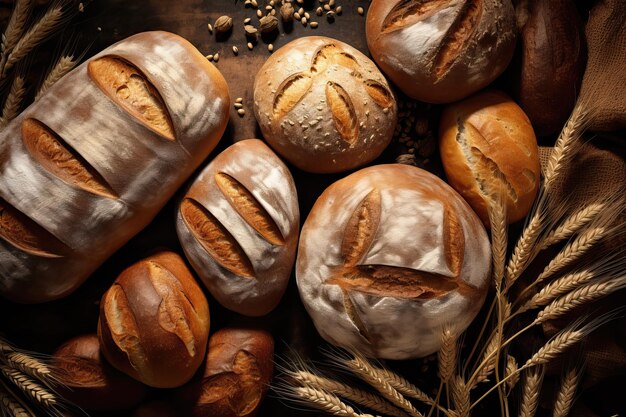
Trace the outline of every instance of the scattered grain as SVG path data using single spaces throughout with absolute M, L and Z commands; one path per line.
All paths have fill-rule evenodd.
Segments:
M 357 13 L 360 15 L 363 15 L 364 13 L 364 9 L 362 7 L 358 7 L 357 9 Z

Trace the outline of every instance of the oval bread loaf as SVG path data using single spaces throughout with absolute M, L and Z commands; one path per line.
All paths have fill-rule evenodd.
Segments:
M 186 255 L 195 270 L 211 293 L 223 306 L 244 315 L 257 316 L 266 314 L 278 304 L 286 288 L 292 271 L 299 232 L 299 213 L 296 187 L 290 172 L 280 159 L 261 140 L 251 139 L 238 142 L 221 153 L 201 172 L 181 201 L 177 214 L 177 232 Z
M 395 98 L 385 78 L 372 61 L 353 47 L 332 38 L 313 36 L 294 40 L 278 50 L 267 60 L 256 76 L 254 86 L 254 110 L 265 139 L 276 151 L 300 169 L 316 173 L 329 173 L 345 171 L 365 164 L 378 157 L 391 141 L 397 119 L 397 107 Z
M 36 102 L 10 123 L 0 135 L 0 295 L 18 302 L 43 302 L 62 297 L 76 289 L 101 263 L 148 224 L 174 193 L 215 147 L 226 127 L 230 102 L 227 85 L 221 74 L 187 41 L 176 35 L 164 32 L 147 32 L 133 36 L 110 47 L 81 65 L 54 85 Z
M 160 252 L 131 266 L 122 272 L 102 298 L 98 326 L 98 334 L 103 354 L 114 367 L 147 385 L 159 388 L 169 388 L 181 386 L 190 379 L 203 361 L 208 338 L 210 320 L 207 300 L 181 257 L 172 252 Z
M 304 224 L 300 240 L 296 270 L 297 282 L 301 298 L 319 333 L 329 342 L 342 347 L 355 349 L 369 356 L 390 359 L 403 359 L 426 356 L 440 349 L 442 326 L 449 324 L 459 334 L 471 323 L 483 304 L 489 284 L 491 259 L 489 240 L 479 219 L 462 198 L 442 180 L 419 168 L 403 165 L 379 165 L 363 169 L 333 184 L 319 197 Z
M 193 417 L 251 417 L 255 415 L 270 384 L 273 371 L 274 342 L 270 333 L 261 330 L 238 328 L 224 328 L 212 335 L 209 341 L 208 353 L 203 373 L 180 390 L 179 397 L 182 406 L 190 408 L 189 415 Z

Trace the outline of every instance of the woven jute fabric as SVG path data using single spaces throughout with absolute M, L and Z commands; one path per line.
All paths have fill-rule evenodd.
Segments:
M 591 11 L 586 28 L 586 33 L 588 48 L 588 61 L 581 88 L 581 98 L 592 115 L 590 119 L 590 126 L 592 130 L 601 131 L 611 131 L 626 128 L 626 0 L 599 0 Z

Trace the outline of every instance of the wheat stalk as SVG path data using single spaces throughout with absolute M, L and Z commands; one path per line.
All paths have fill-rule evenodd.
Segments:
M 580 329 L 567 329 L 560 332 L 543 346 L 527 361 L 523 367 L 524 369 L 533 366 L 542 365 L 547 363 L 572 346 L 583 340 L 587 333 Z
M 49 408 L 54 406 L 58 403 L 55 395 L 50 392 L 44 387 L 31 379 L 31 378 L 19 371 L 5 366 L 1 366 L 0 369 L 5 376 L 10 381 L 26 395 L 37 403 Z
M 61 57 L 50 71 L 44 80 L 37 93 L 34 101 L 38 101 L 42 94 L 44 93 L 53 85 L 76 66 L 77 62 L 73 55 L 66 56 Z
M 518 373 L 519 368 L 517 362 L 513 356 L 507 354 L 507 361 L 505 369 L 505 378 L 507 378 L 506 384 L 509 390 L 511 390 L 516 386 L 519 381 L 519 371 Z
M 626 276 L 608 281 L 604 280 L 600 282 L 589 284 L 575 290 L 557 299 L 551 303 L 538 314 L 535 323 L 539 324 L 558 317 L 588 302 L 599 299 L 625 287 L 626 287 Z
M 16 75 L 13 81 L 2 111 L 2 117 L 0 117 L 0 129 L 2 129 L 8 125 L 8 123 L 18 115 L 25 93 L 25 79 L 20 75 Z
M 2 76 L 5 76 L 8 71 L 18 62 L 31 52 L 38 44 L 55 30 L 62 21 L 63 15 L 62 6 L 57 5 L 46 12 L 38 22 L 21 37 L 7 58 L 4 66 L 2 69 Z
M 442 382 L 448 382 L 455 372 L 457 361 L 457 343 L 455 334 L 451 325 L 445 325 L 442 330 L 441 343 L 441 347 L 438 353 L 438 373 L 439 377 Z
M 375 369 L 369 362 L 358 354 L 353 352 L 354 358 L 346 361 L 346 363 L 353 373 L 376 389 L 384 397 L 396 406 L 407 412 L 410 415 L 414 417 L 424 417 L 421 413 L 395 389 L 386 381 L 375 374 Z
M 536 413 L 538 405 L 540 392 L 543 379 L 543 373 L 540 368 L 532 368 L 526 372 L 520 408 L 519 417 L 533 417 Z
M 416 386 L 401 376 L 385 368 L 372 367 L 374 374 L 391 385 L 395 389 L 403 395 L 407 397 L 415 399 L 429 405 L 435 405 L 434 399 L 425 393 Z
M 52 376 L 52 372 L 48 365 L 24 353 L 14 351 L 7 354 L 6 362 L 9 366 L 20 371 L 29 376 L 43 380 L 50 379 Z
M 367 414 L 359 414 L 351 407 L 343 402 L 335 395 L 326 391 L 309 387 L 298 387 L 293 389 L 294 394 L 301 399 L 305 400 L 310 405 L 333 415 L 345 417 L 374 417 Z
M 580 378 L 580 374 L 574 367 L 566 373 L 562 381 L 553 409 L 553 417 L 565 417 L 568 415 L 573 404 L 577 386 Z
M 2 36 L 2 41 L 0 47 L 1 54 L 0 61 L 0 74 L 6 62 L 8 52 L 12 50 L 20 38 L 24 31 L 25 25 L 31 10 L 31 0 L 16 0 L 15 6 L 8 24 L 4 33 Z
M 541 241 L 540 246 L 541 249 L 545 249 L 550 246 L 569 238 L 594 219 L 607 205 L 606 203 L 591 203 L 571 215 L 558 226 L 547 234 Z
M 471 404 L 470 399 L 470 390 L 461 376 L 458 375 L 453 378 L 451 386 L 452 390 L 452 397 L 456 412 L 459 417 L 469 417 Z
M 406 417 L 406 414 L 394 407 L 382 398 L 378 396 L 365 391 L 354 388 L 340 382 L 325 378 L 308 371 L 294 371 L 289 373 L 290 376 L 305 386 L 331 392 L 338 396 L 349 400 L 378 412 L 395 417 Z
M 522 306 L 519 311 L 524 312 L 528 310 L 546 305 L 558 297 L 571 291 L 589 282 L 597 276 L 591 269 L 586 269 L 581 271 L 570 273 L 563 276 L 552 282 L 543 288 Z

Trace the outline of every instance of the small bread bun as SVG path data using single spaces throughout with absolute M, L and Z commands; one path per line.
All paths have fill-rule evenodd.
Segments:
M 440 151 L 443 164 L 449 182 L 455 190 L 461 194 L 479 216 L 485 225 L 489 225 L 489 203 L 491 196 L 504 192 L 507 216 L 509 224 L 525 217 L 531 208 L 537 193 L 540 181 L 540 166 L 537 141 L 532 127 L 528 118 L 520 107 L 505 94 L 497 91 L 487 91 L 451 105 L 444 110 L 441 120 L 440 131 Z
M 339 346 L 358 350 L 368 356 L 390 359 L 403 359 L 427 356 L 440 348 L 442 327 L 449 323 L 457 333 L 462 332 L 474 318 L 483 304 L 489 284 L 491 260 L 489 241 L 480 220 L 461 197 L 442 180 L 419 168 L 403 165 L 379 165 L 363 169 L 331 185 L 317 200 L 303 227 L 299 246 L 296 275 L 301 298 L 319 333 L 329 342 Z
M 209 313 L 207 301 L 182 259 L 174 252 L 160 252 L 131 266 L 121 273 L 112 286 L 103 296 L 100 307 L 98 334 L 102 351 L 109 362 L 119 370 L 148 385 L 159 388 L 171 388 L 181 386 L 191 378 L 204 359 L 209 330 Z
M 503 72 L 511 60 L 515 46 L 515 19 L 514 10 L 510 0 L 466 0 L 451 2 L 447 0 L 413 1 L 397 0 L 373 0 L 368 11 L 366 27 L 367 43 L 374 59 L 388 77 L 406 94 L 418 100 L 434 103 L 446 103 L 461 99 L 487 86 Z
M 221 153 L 201 172 L 181 201 L 177 214 L 177 232 L 186 255 L 195 270 L 214 297 L 225 307 L 244 315 L 257 316 L 267 314 L 278 304 L 287 286 L 294 263 L 299 231 L 299 212 L 296 188 L 289 170 L 267 145 L 255 138 L 238 142 Z
M 205 368 L 202 374 L 183 387 L 178 394 L 184 408 L 190 407 L 189 417 L 252 417 L 256 414 L 271 381 L 273 370 L 274 341 L 270 334 L 261 330 L 238 328 L 228 328 L 220 330 L 211 336 Z
M 63 397 L 82 408 L 87 410 L 98 411 L 118 411 L 130 409 L 141 402 L 147 393 L 147 388 L 142 384 L 115 369 L 107 363 L 101 355 L 99 342 L 96 334 L 87 334 L 70 339 L 57 349 L 52 357 L 52 365 L 59 370 L 62 384 L 58 388 Z
M 329 173 L 345 171 L 368 163 L 381 154 L 391 140 L 397 120 L 397 107 L 395 98 L 386 80 L 372 61 L 356 49 L 340 41 L 326 37 L 312 36 L 294 40 L 278 50 L 267 60 L 256 76 L 254 87 L 254 103 L 255 115 L 267 142 L 281 155 L 302 170 L 317 173 Z

